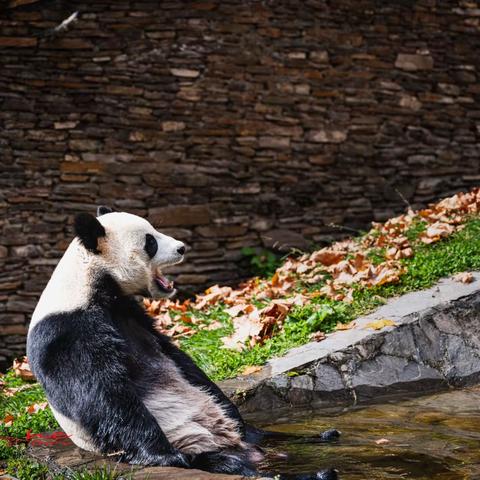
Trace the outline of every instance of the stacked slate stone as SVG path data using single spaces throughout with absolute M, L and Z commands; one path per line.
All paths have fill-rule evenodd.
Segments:
M 405 200 L 416 207 L 479 182 L 480 88 L 478 81 L 480 11 L 471 2 L 422 0 L 403 2 L 370 0 L 306 1 L 213 0 L 71 1 L 3 0 L 0 11 L 0 364 L 23 352 L 27 322 L 37 299 L 57 261 L 70 240 L 73 214 L 105 204 L 148 217 L 158 228 L 188 243 L 192 249 L 187 262 L 175 269 L 178 284 L 191 291 L 216 282 L 233 282 L 246 275 L 240 251 L 243 246 L 295 246 L 306 249 L 343 233 L 336 226 L 364 227 L 372 220 L 382 220 L 405 208 Z M 66 28 L 55 29 L 75 12 L 79 12 Z

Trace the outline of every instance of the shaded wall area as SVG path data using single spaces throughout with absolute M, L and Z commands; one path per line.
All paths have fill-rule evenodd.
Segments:
M 239 264 L 241 247 L 286 242 L 306 249 L 310 243 L 321 244 L 339 234 L 337 226 L 364 227 L 372 220 L 382 220 L 405 208 L 406 201 L 416 206 L 479 183 L 480 87 L 478 80 L 479 11 L 470 2 L 423 0 L 256 1 L 252 0 L 193 1 L 123 0 L 86 2 L 71 0 L 21 2 L 3 0 L 0 21 L 0 362 L 23 351 L 28 318 L 58 259 L 71 238 L 72 215 L 80 211 L 92 211 L 98 203 L 146 216 L 161 230 L 187 242 L 192 247 L 187 262 L 176 269 L 176 281 L 189 291 L 217 282 L 232 282 L 247 274 Z M 54 32 L 55 27 L 77 10 L 79 14 L 66 31 Z

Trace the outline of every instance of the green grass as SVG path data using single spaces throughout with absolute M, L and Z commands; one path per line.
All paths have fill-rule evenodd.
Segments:
M 346 323 L 358 316 L 366 313 L 383 304 L 387 298 L 399 295 L 411 291 L 428 288 L 441 278 L 456 273 L 469 270 L 480 269 L 480 219 L 476 218 L 467 222 L 463 230 L 454 234 L 447 239 L 431 245 L 418 244 L 413 258 L 401 260 L 407 271 L 401 278 L 399 283 L 380 287 L 356 289 L 353 296 L 355 300 L 350 304 L 336 302 L 323 298 L 318 298 L 305 306 L 294 309 L 287 318 L 284 328 L 279 334 L 268 340 L 262 345 L 258 345 L 240 352 L 223 348 L 221 338 L 232 332 L 232 324 L 227 314 L 224 313 L 221 306 L 217 306 L 206 315 L 212 320 L 218 320 L 223 324 L 223 328 L 211 331 L 203 330 L 181 342 L 181 348 L 191 355 L 200 367 L 212 378 L 217 381 L 235 376 L 249 365 L 262 365 L 270 358 L 283 354 L 289 349 L 308 342 L 312 333 L 320 330 L 326 332 L 331 331 L 338 322 Z M 413 241 L 425 230 L 424 222 L 419 222 L 409 229 L 408 237 Z
M 411 244 L 415 244 L 415 243 L 418 239 L 418 238 L 422 233 L 426 231 L 427 227 L 427 223 L 424 221 L 419 219 L 415 219 L 412 223 L 412 224 L 404 234 Z
M 42 465 L 23 456 L 15 456 L 15 457 L 8 459 L 6 471 L 12 476 L 21 480 L 46 480 L 51 478 L 56 480 L 60 480 L 61 477 L 53 477 L 49 476 L 49 472 L 47 467 Z
M 130 474 L 121 473 L 113 469 L 106 467 L 98 468 L 92 471 L 84 470 L 74 472 L 70 475 L 68 477 L 69 480 L 116 480 L 121 478 L 123 480 L 128 480 L 132 478 L 132 475 Z
M 26 408 L 36 403 L 41 403 L 46 401 L 44 393 L 42 389 L 38 383 L 28 383 L 15 376 L 11 370 L 2 379 L 5 383 L 5 387 L 10 388 L 21 387 L 23 390 L 16 392 L 14 396 L 6 396 L 4 392 L 0 389 L 0 419 L 2 420 L 8 415 L 13 415 L 14 419 L 12 426 L 6 426 L 2 421 L 0 424 L 0 437 L 12 437 L 25 439 L 28 430 L 32 433 L 39 433 L 60 428 L 49 408 L 31 414 L 26 412 Z
M 248 247 L 244 247 L 241 251 L 242 255 L 248 259 L 251 271 L 253 275 L 263 277 L 268 277 L 273 275 L 281 263 L 280 257 L 271 251 L 264 249 Z

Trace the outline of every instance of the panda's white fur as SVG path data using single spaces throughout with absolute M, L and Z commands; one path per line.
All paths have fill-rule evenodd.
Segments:
M 171 380 L 168 390 L 161 385 L 153 389 L 143 400 L 146 406 L 156 419 L 169 440 L 174 446 L 183 452 L 193 454 L 208 451 L 215 451 L 226 448 L 240 446 L 242 443 L 236 422 L 228 417 L 223 409 L 205 389 L 193 386 L 188 383 L 172 361 L 167 360 L 165 367 L 171 370 Z
M 55 418 L 65 433 L 75 445 L 85 450 L 93 452 L 98 452 L 98 449 L 95 445 L 92 438 L 79 423 L 69 418 L 62 414 L 51 405 L 50 404 L 50 408 Z

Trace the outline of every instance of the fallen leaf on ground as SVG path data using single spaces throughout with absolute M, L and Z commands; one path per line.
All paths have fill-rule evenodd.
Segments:
M 247 308 L 247 304 L 239 304 L 225 310 L 225 312 L 231 316 L 232 317 L 236 317 Z
M 312 341 L 319 342 L 325 339 L 326 337 L 325 333 L 320 331 L 319 332 L 315 332 L 310 336 L 310 340 Z
M 205 291 L 205 294 L 197 296 L 197 300 L 193 305 L 196 309 L 200 310 L 206 306 L 214 304 L 223 299 L 224 301 L 227 296 L 232 293 L 232 288 L 227 286 L 221 287 L 218 285 L 214 285 Z
M 15 359 L 13 363 L 13 368 L 15 375 L 21 378 L 26 381 L 35 381 L 36 379 L 29 366 L 27 357 L 25 356 L 18 359 Z
M 47 408 L 48 404 L 47 402 L 43 402 L 41 403 L 36 403 L 26 407 L 26 412 L 32 414 L 34 414 L 41 410 L 45 410 Z
M 247 366 L 241 373 L 241 375 L 248 375 L 259 371 L 263 369 L 261 368 L 263 367 L 254 365 L 252 366 Z
M 343 252 L 333 251 L 327 248 L 325 248 L 311 254 L 311 257 L 313 261 L 320 263 L 325 266 L 329 266 L 337 263 L 343 259 L 345 254 Z
M 2 421 L 3 424 L 7 427 L 11 426 L 13 424 L 14 416 L 10 414 L 7 414 Z
M 472 273 L 470 272 L 465 272 L 457 274 L 453 277 L 455 281 L 467 284 L 473 282 L 474 278 Z
M 369 323 L 365 325 L 364 329 L 370 328 L 376 330 L 380 330 L 388 326 L 395 326 L 396 324 L 393 320 L 387 319 L 380 319 Z
M 14 396 L 17 393 L 23 390 L 25 390 L 31 387 L 31 385 L 23 385 L 19 387 L 14 387 L 4 388 L 3 393 L 5 396 L 10 397 Z
M 337 323 L 335 330 L 340 330 L 340 331 L 352 329 L 354 326 L 355 328 L 356 323 L 357 322 L 353 321 L 346 324 L 341 323 Z
M 207 325 L 204 329 L 209 331 L 218 329 L 222 327 L 223 326 L 221 322 L 214 320 L 216 321 L 214 321 Z
M 248 340 L 253 340 L 254 345 L 263 327 L 258 310 L 255 310 L 248 315 L 243 315 L 234 319 L 234 332 L 229 336 L 223 337 L 222 340 L 224 348 L 234 349 L 240 351 L 245 347 L 245 342 Z

